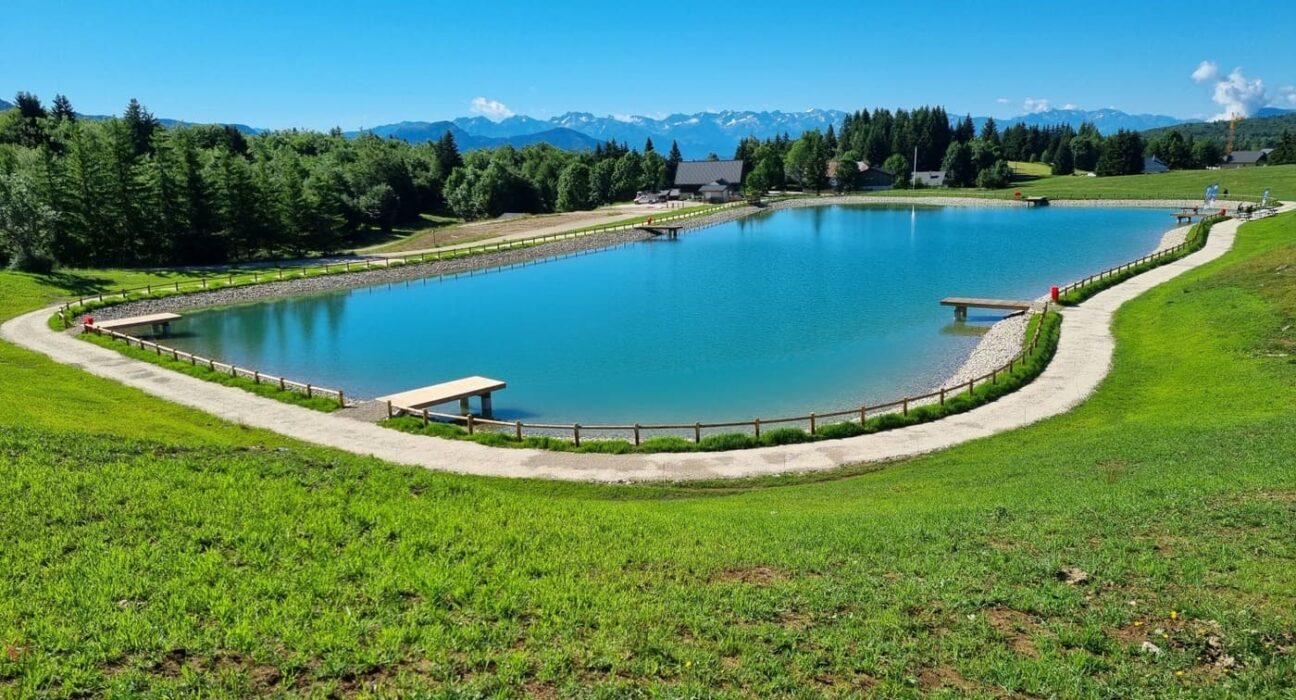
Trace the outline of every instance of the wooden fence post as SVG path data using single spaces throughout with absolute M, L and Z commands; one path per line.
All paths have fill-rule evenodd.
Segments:
M 815 436 L 817 428 L 816 415 L 813 411 L 809 415 L 810 434 Z
M 753 422 L 754 430 L 754 434 L 755 438 L 759 439 L 761 434 L 761 423 L 760 418 L 755 418 Z
M 429 424 L 429 416 L 427 407 L 421 410 L 422 423 L 423 427 L 427 428 Z
M 313 389 L 312 385 L 308 383 L 306 386 L 306 393 L 308 398 L 313 398 Z
M 641 428 L 640 424 L 636 423 L 633 430 L 634 440 L 635 447 L 640 445 L 640 432 Z
M 945 405 L 945 398 L 946 392 L 945 387 L 942 386 L 940 389 L 940 395 L 939 400 L 941 405 Z
M 515 433 L 516 437 L 519 441 L 523 439 L 523 426 L 521 421 L 517 420 L 515 423 Z
M 573 424 L 573 437 L 575 447 L 580 447 L 580 424 Z
M 469 435 L 473 435 L 475 431 L 475 426 L 474 417 L 470 412 L 467 416 L 467 430 Z
M 909 412 L 909 398 L 905 397 L 902 402 L 902 415 L 907 416 Z
M 338 393 L 338 397 L 339 407 L 344 408 L 346 407 L 345 401 L 344 390 L 339 389 Z
M 700 443 L 701 437 L 701 432 L 700 423 L 695 422 L 694 426 L 695 438 L 695 443 Z
M 866 405 L 862 405 L 860 409 L 860 416 L 861 426 L 865 425 L 867 421 L 867 409 Z

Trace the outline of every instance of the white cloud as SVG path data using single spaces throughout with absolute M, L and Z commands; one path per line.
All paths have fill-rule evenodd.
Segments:
M 1227 77 L 1215 83 L 1212 100 L 1224 110 L 1212 120 L 1228 119 L 1233 115 L 1250 116 L 1269 102 L 1269 95 L 1260 79 L 1249 80 L 1245 77 L 1241 68 L 1235 68 Z
M 513 116 L 514 112 L 501 102 L 494 100 L 490 100 L 484 97 L 479 96 L 472 99 L 470 103 L 470 111 L 475 114 L 479 114 L 494 120 L 499 120 Z
M 1065 103 L 1062 107 L 1062 109 L 1067 110 L 1073 110 L 1078 109 L 1078 105 L 1071 103 Z
M 1296 106 L 1296 86 L 1284 86 L 1279 89 L 1279 103 L 1291 106 Z
M 1009 104 L 1012 101 L 1006 97 L 1001 97 L 996 99 L 996 103 L 1003 105 Z
M 1033 98 L 1027 97 L 1023 103 L 1023 111 L 1029 114 L 1048 111 L 1051 107 L 1050 101 L 1046 98 Z
M 1201 83 L 1216 80 L 1220 75 L 1217 63 L 1207 60 L 1203 60 L 1195 70 L 1191 74 L 1193 81 Z

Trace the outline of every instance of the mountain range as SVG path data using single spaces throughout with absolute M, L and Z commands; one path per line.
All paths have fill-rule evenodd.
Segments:
M 840 126 L 847 112 L 833 109 L 812 109 L 800 112 L 728 110 L 656 117 L 611 115 L 602 117 L 586 112 L 570 112 L 544 120 L 518 114 L 496 121 L 480 116 L 462 117 L 449 121 L 403 121 L 362 130 L 379 136 L 419 143 L 438 139 L 449 130 L 462 150 L 467 151 L 509 145 L 519 147 L 542 142 L 568 150 L 589 150 L 610 139 L 639 149 L 649 137 L 662 153 L 675 140 L 686 158 L 702 158 L 712 153 L 729 158 L 742 138 L 749 136 L 765 139 L 786 133 L 794 137 L 806 130 Z M 1078 126 L 1085 121 L 1095 124 L 1104 135 L 1123 129 L 1144 131 L 1185 124 L 1201 124 L 1200 120 L 1187 120 L 1159 114 L 1131 114 L 1115 109 L 1084 110 L 1072 109 L 1051 109 L 995 120 L 1001 129 L 1020 123 L 1030 126 Z M 1280 116 L 1296 112 L 1268 106 L 1258 111 L 1251 119 Z M 229 125 L 248 135 L 263 130 L 242 124 Z M 192 123 L 173 119 L 160 119 L 167 126 Z M 979 130 L 988 117 L 973 117 L 974 123 Z M 0 99 L 0 110 L 12 108 L 13 104 Z M 89 119 L 107 118 L 97 115 L 82 115 Z M 361 131 L 350 131 L 345 134 L 353 138 Z
M 786 133 L 794 137 L 809 129 L 825 129 L 831 124 L 839 128 L 847 112 L 830 109 L 812 109 L 802 112 L 762 111 L 725 111 L 675 114 L 660 118 L 641 116 L 598 116 L 585 112 L 570 112 L 545 120 L 517 114 L 497 122 L 483 117 L 462 117 L 449 122 L 405 122 L 368 129 L 373 133 L 418 142 L 437 139 L 448 129 L 464 150 L 511 144 L 516 146 L 545 141 L 561 148 L 592 148 L 595 143 L 612 140 L 638 148 L 650 137 L 663 152 L 675 140 L 686 158 L 701 158 L 711 153 L 726 157 L 732 154 L 738 142 L 747 135 L 765 139 Z M 1142 130 L 1176 125 L 1190 121 L 1164 115 L 1127 113 L 1113 109 L 1092 110 L 1053 109 L 1009 118 L 996 120 L 1001 129 L 1019 123 L 1036 126 L 1078 125 L 1084 122 L 1092 122 L 1104 133 L 1113 133 L 1120 129 Z M 987 121 L 987 117 L 973 117 L 978 129 Z

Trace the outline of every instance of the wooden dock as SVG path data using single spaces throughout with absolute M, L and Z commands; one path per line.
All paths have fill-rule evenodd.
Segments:
M 1049 205 L 1049 200 L 1047 197 L 1039 196 L 1032 196 L 1024 198 L 1024 200 L 1029 207 L 1040 207 Z
M 154 335 L 169 335 L 171 323 L 182 318 L 181 314 L 171 313 L 157 313 L 147 315 L 95 322 L 87 324 L 102 330 L 120 331 L 122 329 L 145 326 L 150 326 Z
M 955 320 L 967 320 L 967 311 L 970 307 L 1023 312 L 1027 311 L 1034 307 L 1035 302 L 1027 300 L 1010 300 L 966 297 L 949 297 L 941 300 L 940 305 L 954 306 Z
M 677 238 L 679 233 L 684 227 L 681 225 L 665 225 L 644 224 L 635 226 L 635 230 L 644 231 L 656 236 L 664 236 L 672 239 Z
M 464 378 L 381 397 L 376 400 L 386 403 L 389 417 L 393 416 L 395 412 L 406 409 L 420 409 L 459 400 L 461 415 L 469 415 L 469 399 L 475 396 L 480 397 L 482 417 L 490 418 L 492 414 L 492 393 L 503 389 L 507 386 L 504 381 L 478 376 Z

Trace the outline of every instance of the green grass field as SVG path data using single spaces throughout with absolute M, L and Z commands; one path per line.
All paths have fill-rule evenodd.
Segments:
M 1068 415 L 919 459 L 808 477 L 708 484 L 611 487 L 473 478 L 403 468 L 310 446 L 212 419 L 0 342 L 0 697 L 359 696 L 488 697 L 819 697 L 823 696 L 1290 697 L 1296 690 L 1296 469 L 1296 216 L 1247 223 L 1230 255 L 1149 293 L 1120 310 L 1113 372 L 1092 399 Z M 140 273 L 94 272 L 44 278 L 0 272 L 0 318 L 38 307 L 74 290 L 146 283 Z
M 1021 182 L 1003 190 L 987 190 L 950 188 L 903 191 L 920 196 L 978 196 L 1011 199 L 1018 190 L 1025 196 L 1044 196 L 1057 199 L 1201 199 L 1207 186 L 1217 183 L 1230 191 L 1230 198 L 1258 201 L 1266 188 L 1271 189 L 1271 200 L 1296 201 L 1296 164 L 1228 170 L 1205 170 L 1175 171 L 1159 174 L 1093 178 L 1081 176 L 1043 176 L 1038 179 Z M 878 194 L 893 195 L 902 191 L 889 191 Z

